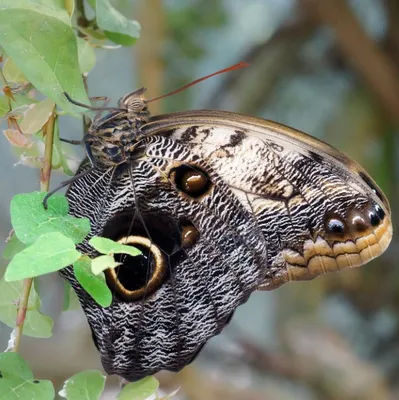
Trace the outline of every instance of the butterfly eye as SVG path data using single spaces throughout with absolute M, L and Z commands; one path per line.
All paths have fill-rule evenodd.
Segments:
M 177 189 L 194 198 L 197 198 L 207 193 L 211 189 L 212 184 L 206 173 L 200 169 L 191 167 L 187 165 L 181 165 L 170 172 L 170 177 L 175 184 Z
M 127 104 L 127 106 L 128 110 L 137 113 L 139 113 L 145 110 L 146 110 L 147 106 L 143 99 L 139 98 L 132 98 Z
M 121 254 L 115 257 L 116 261 L 121 262 L 121 265 L 113 269 L 107 269 L 105 273 L 108 285 L 112 289 L 123 299 L 127 301 L 134 301 L 150 295 L 159 288 L 162 283 L 166 273 L 166 262 L 161 250 L 147 238 L 140 236 L 131 236 L 121 238 L 118 242 L 136 247 L 141 251 L 141 255 L 133 256 Z

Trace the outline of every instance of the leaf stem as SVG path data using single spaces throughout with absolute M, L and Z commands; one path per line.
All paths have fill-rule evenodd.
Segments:
M 55 106 L 54 105 L 53 111 L 49 119 L 46 124 L 45 129 L 45 150 L 43 166 L 41 170 L 40 179 L 40 187 L 41 191 L 46 192 L 49 190 L 49 185 L 51 172 L 53 149 L 54 132 L 55 122 L 56 117 Z
M 46 192 L 49 190 L 49 185 L 51 173 L 54 131 L 56 116 L 55 107 L 54 105 L 53 111 L 44 129 L 45 137 L 45 149 L 43 165 L 41 169 L 40 178 L 40 187 L 41 191 Z M 14 352 L 18 352 L 19 350 L 26 314 L 30 291 L 33 283 L 33 278 L 29 278 L 24 280 L 22 296 L 19 303 L 16 321 L 16 329 L 15 341 L 13 349 Z
M 26 315 L 27 307 L 30 291 L 32 286 L 33 280 L 32 278 L 24 280 L 22 296 L 19 303 L 16 321 L 15 335 L 15 339 L 13 351 L 18 353 L 21 339 L 22 335 L 23 327 Z

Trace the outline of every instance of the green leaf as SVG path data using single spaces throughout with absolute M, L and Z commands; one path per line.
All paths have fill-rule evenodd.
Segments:
M 25 380 L 21 378 L 17 378 L 3 379 L 0 380 L 0 400 L 30 400 L 34 399 L 47 400 L 54 400 L 55 393 L 54 388 L 50 380 Z
M 91 70 L 95 65 L 96 61 L 96 57 L 94 49 L 88 41 L 81 38 L 77 38 L 78 42 L 78 56 L 80 68 L 80 70 L 82 74 L 86 74 L 90 72 Z
M 75 291 L 74 290 L 70 284 L 65 280 L 64 281 L 64 298 L 63 311 L 72 310 L 76 310 L 80 308 L 80 303 Z
M 24 359 L 17 353 L 11 352 L 5 353 L 0 353 L 0 369 L 2 377 L 3 378 L 19 377 L 28 380 L 34 377 L 32 372 L 30 368 Z
M 11 58 L 8 58 L 5 62 L 4 64 L 3 71 L 4 76 L 8 82 L 14 82 L 23 83 L 27 81 L 27 79 L 14 62 Z
M 104 256 L 100 256 L 93 259 L 91 265 L 91 270 L 94 275 L 97 275 L 109 268 L 114 268 L 121 264 L 121 263 L 115 261 L 113 257 L 114 256 L 106 255 L 102 255 Z
M 159 382 L 153 377 L 147 377 L 136 382 L 132 382 L 126 385 L 118 395 L 116 400 L 144 400 L 155 393 L 159 386 Z
M 32 288 L 30 294 L 28 302 L 27 309 L 23 330 L 23 334 L 29 336 L 43 338 L 47 338 L 52 336 L 52 332 L 53 322 L 51 318 L 41 313 L 39 310 L 41 306 L 41 301 L 34 287 Z M 11 282 L 6 282 L 3 278 L 0 281 L 0 319 L 3 323 L 12 328 L 15 328 L 18 308 L 18 302 L 21 296 L 23 289 L 23 281 Z
M 14 233 L 7 242 L 7 243 L 4 250 L 2 254 L 3 258 L 8 260 L 12 259 L 15 255 L 16 254 L 23 250 L 26 246 L 25 244 L 18 239 Z
M 59 394 L 60 396 L 68 399 L 69 400 L 95 400 L 99 399 L 104 387 L 106 377 L 96 370 L 87 370 L 74 375 L 65 382 L 63 387 Z
M 74 12 L 75 6 L 75 1 L 73 0 L 57 0 L 64 6 L 67 11 L 70 17 L 71 16 L 72 16 Z
M 23 121 L 19 124 L 21 131 L 25 134 L 32 134 L 38 132 L 44 125 L 48 120 L 53 112 L 54 104 L 52 100 L 47 98 L 47 99 L 33 105 L 25 114 Z
M 111 305 L 112 299 L 112 294 L 105 281 L 104 274 L 94 275 L 91 270 L 91 259 L 88 257 L 83 257 L 77 261 L 73 264 L 75 277 L 92 298 L 100 305 L 103 307 L 107 307 Z
M 55 395 L 53 386 L 51 382 L 46 380 L 38 380 L 34 379 L 33 373 L 26 362 L 22 358 L 19 354 L 12 352 L 0 354 L 0 369 L 1 373 L 0 384 L 0 400 L 30 400 L 34 399 L 47 400 L 53 400 Z
M 66 112 L 74 114 L 80 113 L 83 109 L 68 102 L 62 92 L 67 92 L 72 98 L 85 103 L 89 102 L 84 86 L 79 67 L 76 38 L 70 23 L 70 18 L 66 10 L 59 7 L 51 0 L 36 2 L 28 0 L 1 0 L 0 5 L 0 44 L 25 76 L 36 88 L 62 107 Z
M 39 237 L 37 241 L 19 253 L 10 261 L 5 274 L 5 280 L 9 282 L 12 281 L 35 277 L 41 275 L 57 271 L 71 264 L 80 258 L 81 254 L 75 249 L 75 245 L 73 241 L 59 232 L 50 232 Z
M 46 210 L 42 203 L 45 193 L 39 192 L 31 192 L 33 193 L 21 194 L 14 196 L 11 202 L 11 221 L 16 234 L 19 240 L 26 244 L 31 244 L 40 236 L 46 233 L 55 232 L 61 232 L 66 236 L 73 240 L 76 244 L 81 242 L 86 237 L 90 230 L 90 221 L 86 218 L 78 218 L 68 215 L 68 202 L 65 196 L 59 195 L 52 195 L 48 201 L 48 209 Z
M 129 20 L 126 18 L 114 8 L 111 5 L 108 0 L 96 0 L 96 11 L 97 23 L 100 28 L 104 30 L 105 35 L 111 40 L 116 43 L 126 46 L 134 44 L 140 35 L 140 25 L 137 21 Z
M 141 251 L 134 247 L 129 245 L 125 245 L 104 237 L 94 236 L 89 240 L 89 244 L 93 247 L 99 252 L 103 254 L 127 254 L 133 256 L 133 257 L 141 254 Z

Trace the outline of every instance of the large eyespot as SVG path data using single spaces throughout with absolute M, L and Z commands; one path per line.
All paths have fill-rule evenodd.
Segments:
M 198 198 L 208 193 L 212 185 L 212 183 L 206 173 L 206 172 L 196 167 L 192 167 L 184 164 L 180 166 L 171 170 L 170 174 L 170 178 L 175 184 L 178 190 L 179 190 L 191 197 Z
M 121 262 L 121 265 L 113 269 L 107 269 L 105 273 L 108 285 L 112 289 L 123 299 L 129 301 L 137 300 L 150 295 L 161 286 L 166 274 L 167 267 L 165 258 L 160 249 L 147 238 L 140 236 L 129 236 L 120 238 L 118 242 L 138 248 L 142 253 L 137 256 L 133 256 L 121 254 L 115 257 L 116 261 Z

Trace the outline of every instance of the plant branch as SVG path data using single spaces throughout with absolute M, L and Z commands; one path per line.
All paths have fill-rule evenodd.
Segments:
M 51 173 L 53 147 L 54 129 L 56 117 L 55 106 L 54 106 L 52 114 L 44 128 L 45 138 L 45 151 L 43 164 L 40 175 L 40 188 L 42 192 L 47 192 L 49 189 L 49 185 Z M 33 282 L 33 278 L 24 279 L 23 292 L 19 303 L 16 321 L 16 325 L 15 332 L 16 330 L 15 341 L 13 351 L 18 353 L 20 345 L 23 330 L 23 326 L 25 321 L 27 308 L 30 292 Z
M 399 123 L 399 88 L 398 69 L 393 61 L 367 34 L 361 24 L 352 11 L 346 0 L 301 0 L 301 3 L 322 23 L 332 28 L 336 36 L 336 40 L 342 53 L 346 59 L 353 67 L 366 84 L 375 94 L 377 98 L 391 120 L 397 124 Z
M 40 187 L 41 191 L 46 192 L 49 190 L 49 184 L 51 173 L 52 159 L 53 149 L 54 131 L 55 121 L 56 117 L 55 108 L 53 108 L 53 112 L 48 121 L 45 128 L 45 150 L 43 166 L 41 170 L 40 179 Z

